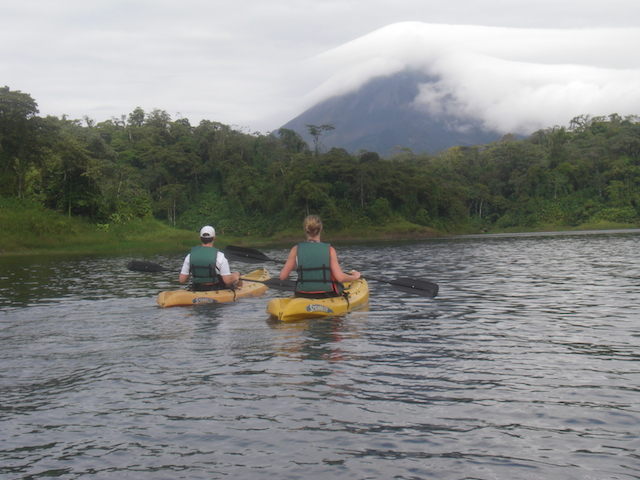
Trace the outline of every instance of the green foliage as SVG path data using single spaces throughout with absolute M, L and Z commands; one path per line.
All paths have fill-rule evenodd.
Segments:
M 194 233 L 178 230 L 151 218 L 139 219 L 105 225 L 93 225 L 79 218 L 66 216 L 44 207 L 40 204 L 30 200 L 0 197 L 0 254 L 9 253 L 30 253 L 63 251 L 68 252 L 97 252 L 104 249 L 123 251 L 129 250 L 140 251 L 147 249 L 157 250 L 182 249 L 194 242 Z
M 640 124 L 637 117 L 575 117 L 568 126 L 538 131 L 523 141 L 511 135 L 489 145 L 450 148 L 435 155 L 415 153 L 400 147 L 392 158 L 382 159 L 375 151 L 352 155 L 340 147 L 321 154 L 320 138 L 332 125 L 306 125 L 315 142 L 311 150 L 298 132 L 282 128 L 275 134 L 246 133 L 207 119 L 192 127 L 186 118 L 174 120 L 163 110 L 144 111 L 139 107 L 129 114 L 97 124 L 86 116 L 83 121 L 38 116 L 37 104 L 29 95 L 3 87 L 0 92 L 0 191 L 5 203 L 13 199 L 28 200 L 34 208 L 33 218 L 19 224 L 18 216 L 2 215 L 12 231 L 50 228 L 49 234 L 78 227 L 59 218 L 46 222 L 46 209 L 99 226 L 101 232 L 124 232 L 128 226 L 155 220 L 195 233 L 203 224 L 213 224 L 220 234 L 238 237 L 253 235 L 268 236 L 291 229 L 298 231 L 305 214 L 318 213 L 329 230 L 394 228 L 406 224 L 448 231 L 482 231 L 518 228 L 533 229 L 548 225 L 575 226 L 589 222 L 640 223 Z
M 33 166 L 38 166 L 43 159 L 39 149 L 41 132 L 40 118 L 36 116 L 38 112 L 37 105 L 30 95 L 17 91 L 11 91 L 8 86 L 0 88 L 0 195 L 14 196 L 18 198 L 23 198 L 28 185 L 25 185 L 27 174 Z
M 394 215 L 389 202 L 386 198 L 377 198 L 372 204 L 369 208 L 369 215 L 374 225 L 383 226 L 389 223 L 393 220 Z
M 420 208 L 416 213 L 414 220 L 418 225 L 429 226 L 431 223 L 431 218 L 427 210 L 423 208 Z
M 612 208 L 606 208 L 598 211 L 589 219 L 592 221 L 602 221 L 602 220 L 611 222 L 631 224 L 638 223 L 638 215 L 634 208 L 629 206 L 630 207 Z
M 65 235 L 77 233 L 78 228 L 78 220 L 61 216 L 33 201 L 10 198 L 0 198 L 0 223 L 2 227 L 0 231 L 15 237 L 31 238 L 39 242 L 56 235 Z

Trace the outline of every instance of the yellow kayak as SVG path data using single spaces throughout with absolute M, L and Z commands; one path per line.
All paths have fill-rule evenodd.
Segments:
M 360 308 L 368 303 L 369 295 L 369 288 L 366 279 L 362 278 L 353 282 L 346 282 L 343 296 L 318 299 L 313 299 L 298 297 L 279 298 L 269 301 L 266 312 L 273 318 L 283 322 L 317 318 L 344 314 L 352 310 Z
M 228 289 L 200 292 L 194 292 L 187 290 L 166 291 L 162 292 L 158 295 L 157 302 L 161 307 L 186 306 L 204 304 L 231 302 L 244 298 L 255 297 L 263 294 L 269 288 L 263 282 L 269 279 L 270 275 L 266 269 L 261 268 L 242 276 L 243 286 L 234 290 Z

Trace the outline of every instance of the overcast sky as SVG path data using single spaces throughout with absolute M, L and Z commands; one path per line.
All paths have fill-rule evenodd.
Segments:
M 478 118 L 490 127 L 521 134 L 549 126 L 566 124 L 575 115 L 640 114 L 640 0 L 335 0 L 0 0 L 0 84 L 30 94 L 39 105 L 40 114 L 82 119 L 85 115 L 99 122 L 131 113 L 135 108 L 166 110 L 173 119 L 185 117 L 195 126 L 203 119 L 225 123 L 252 132 L 273 131 L 324 97 L 358 87 L 370 77 L 394 73 L 405 68 L 420 69 L 441 79 L 438 83 L 424 86 L 417 102 L 434 110 L 445 109 Z

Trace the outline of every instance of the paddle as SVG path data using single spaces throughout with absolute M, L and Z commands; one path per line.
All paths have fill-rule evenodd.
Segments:
M 255 263 L 272 262 L 285 264 L 287 262 L 272 259 L 268 257 L 263 253 L 254 249 L 230 245 L 228 245 L 224 250 L 225 256 L 229 259 L 234 259 L 239 261 L 243 261 L 247 263 Z
M 370 279 L 382 283 L 386 283 L 403 292 L 431 297 L 435 297 L 438 293 L 439 287 L 437 284 L 424 280 L 403 277 L 389 280 L 369 276 L 365 276 L 366 279 Z M 269 258 L 263 253 L 254 249 L 229 245 L 224 250 L 226 258 L 251 263 L 272 262 L 284 264 L 285 262 Z
M 143 272 L 150 272 L 154 273 L 163 272 L 178 272 L 178 270 L 174 270 L 168 269 L 156 263 L 132 260 L 128 263 L 127 268 L 132 271 Z M 264 281 L 248 278 L 241 277 L 242 280 L 253 282 L 262 283 L 271 288 L 292 292 L 295 291 L 295 281 L 291 280 L 281 280 L 277 278 L 271 278 Z

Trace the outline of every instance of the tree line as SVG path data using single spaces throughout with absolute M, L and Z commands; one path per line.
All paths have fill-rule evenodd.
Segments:
M 577 225 L 600 220 L 633 224 L 640 222 L 640 122 L 637 116 L 575 117 L 566 128 L 556 126 L 536 132 L 523 140 L 507 134 L 501 141 L 472 147 L 453 147 L 436 154 L 414 152 L 399 146 L 390 158 L 382 158 L 375 152 L 363 151 L 353 154 L 339 148 L 321 151 L 321 134 L 333 125 L 307 126 L 315 141 L 312 149 L 298 133 L 284 128 L 269 134 L 251 133 L 206 119 L 193 127 L 187 118 L 172 119 L 166 111 L 136 109 L 128 115 L 98 123 L 87 117 L 76 119 L 38 116 L 37 104 L 29 94 L 0 87 L 0 197 L 30 201 L 70 216 L 78 216 L 104 228 L 136 218 L 155 218 L 191 231 L 208 222 L 227 235 L 269 235 L 298 224 L 306 213 L 319 213 L 328 227 L 337 230 L 355 226 L 364 228 L 406 222 L 446 231 L 463 229 L 485 231 L 495 228 Z

